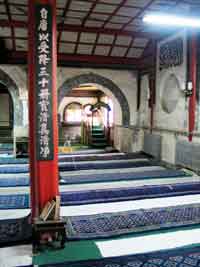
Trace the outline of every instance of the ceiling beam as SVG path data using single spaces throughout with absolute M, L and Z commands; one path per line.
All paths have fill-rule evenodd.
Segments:
M 150 0 L 152 1 L 148 2 L 148 4 L 147 4 L 143 7 L 142 8 L 137 14 L 133 17 L 125 24 L 123 24 L 125 25 L 121 28 L 124 29 L 128 26 L 129 26 L 131 22 L 132 22 L 136 19 L 140 17 L 144 12 L 145 11 L 156 1 L 154 0 Z
M 88 90 L 80 89 L 82 90 L 75 89 L 77 90 L 73 90 L 68 94 L 66 95 L 69 97 L 98 97 L 102 95 L 102 92 L 98 90 Z
M 89 33 L 106 34 L 120 35 L 127 36 L 136 36 L 141 37 L 152 38 L 152 33 L 142 32 L 127 31 L 123 31 L 115 29 L 104 28 L 92 27 L 88 27 L 84 26 L 84 27 L 72 25 L 65 24 L 64 26 L 63 24 L 63 30 L 68 31 L 84 32 Z M 58 25 L 58 30 L 60 26 L 61 25 Z
M 58 24 L 57 27 L 58 31 L 62 31 L 79 32 L 91 33 L 104 34 L 121 35 L 125 36 L 142 37 L 151 39 L 153 35 L 155 39 L 159 39 L 161 37 L 162 33 L 154 32 L 138 32 L 122 30 L 113 29 L 105 28 L 89 27 L 85 27 L 73 25 L 66 24 L 62 25 L 63 24 Z M 11 27 L 11 26 L 19 28 L 27 28 L 27 24 L 26 22 L 13 20 L 10 22 L 6 20 L 0 20 L 0 27 Z
M 102 65 L 106 65 L 112 64 L 110 65 L 120 64 L 131 65 L 136 68 L 140 66 L 140 59 L 129 58 L 117 57 L 97 56 L 87 55 L 74 55 L 59 53 L 58 56 L 58 64 L 63 65 L 63 63 L 66 64 L 69 62 L 77 62 L 81 63 L 88 62 L 93 64 Z M 26 62 L 27 60 L 27 53 L 25 52 L 18 51 L 14 52 L 10 51 L 8 54 L 8 63 L 13 63 L 18 61 L 22 61 Z
M 119 11 L 122 6 L 123 8 L 123 5 L 128 1 L 126 0 L 122 0 L 122 2 L 116 6 L 116 7 L 112 13 L 110 13 L 108 17 L 104 22 L 102 26 L 102 28 L 106 28 L 105 27 L 108 22 L 110 22 L 111 18 L 116 15 L 118 11 Z

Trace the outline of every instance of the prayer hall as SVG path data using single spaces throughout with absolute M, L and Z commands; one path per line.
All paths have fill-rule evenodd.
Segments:
M 0 0 L 0 267 L 200 267 L 200 0 Z

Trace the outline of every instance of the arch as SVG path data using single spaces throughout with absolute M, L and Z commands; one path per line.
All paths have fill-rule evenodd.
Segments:
M 79 86 L 80 84 L 89 83 L 93 83 L 98 84 L 104 87 L 105 87 L 111 91 L 118 101 L 121 107 L 122 113 L 122 122 L 123 126 L 128 126 L 130 123 L 130 111 L 128 102 L 125 96 L 118 86 L 113 82 L 109 79 L 94 73 L 87 73 L 89 74 L 84 74 L 77 76 L 76 76 L 65 81 L 61 86 L 58 91 L 58 107 L 64 97 L 74 88 Z
M 8 111 L 9 115 L 9 128 L 12 128 L 13 129 L 14 109 L 13 100 L 11 95 L 7 87 L 0 81 L 0 95 L 1 97 L 1 93 L 6 94 L 8 94 L 9 98 L 9 113 Z
M 101 101 L 97 102 L 96 104 L 92 105 L 91 111 L 92 110 L 93 112 L 94 109 L 98 109 L 98 108 L 102 107 L 108 110 L 109 112 L 111 110 L 110 106 L 108 104 Z
M 89 110 L 92 115 L 92 111 L 91 110 L 93 105 L 89 103 L 88 103 L 84 105 L 83 106 L 83 110 L 85 113 L 85 108 L 88 107 L 89 107 Z
M 72 105 L 76 105 L 80 107 L 80 109 L 81 111 L 83 107 L 81 103 L 74 101 L 69 103 L 64 107 L 63 114 L 63 121 L 66 122 L 66 113 L 68 108 Z
M 12 98 L 14 109 L 14 118 L 13 125 L 16 126 L 21 126 L 23 121 L 23 114 L 22 112 L 23 108 L 22 103 L 19 97 L 19 91 L 17 86 L 15 82 L 4 72 L 0 69 L 0 83 L 2 83 L 8 90 Z

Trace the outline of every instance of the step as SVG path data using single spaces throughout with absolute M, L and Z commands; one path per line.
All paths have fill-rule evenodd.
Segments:
M 105 131 L 102 129 L 92 129 L 92 132 L 98 132 L 96 133 L 103 132 Z
M 106 143 L 91 143 L 91 146 L 94 147 L 105 147 L 109 145 Z
M 101 136 L 105 136 L 104 132 L 99 133 L 101 132 L 97 133 L 99 134 L 93 132 L 92 131 L 91 136 L 98 136 L 96 137 Z
M 91 142 L 92 141 L 94 143 L 102 143 L 102 142 L 106 143 L 106 141 L 107 141 L 105 137 L 101 138 L 92 138 Z

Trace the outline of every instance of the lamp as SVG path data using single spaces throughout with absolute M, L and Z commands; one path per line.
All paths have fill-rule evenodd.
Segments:
M 186 97 L 188 97 L 192 95 L 193 91 L 193 85 L 191 81 L 188 81 L 187 84 L 186 89 L 184 91 Z
M 143 17 L 143 21 L 146 23 L 153 24 L 155 24 L 163 26 L 168 26 L 185 27 L 200 28 L 200 19 L 193 17 L 180 16 L 176 15 L 162 14 L 155 14 L 151 13 L 153 14 L 148 14 Z

